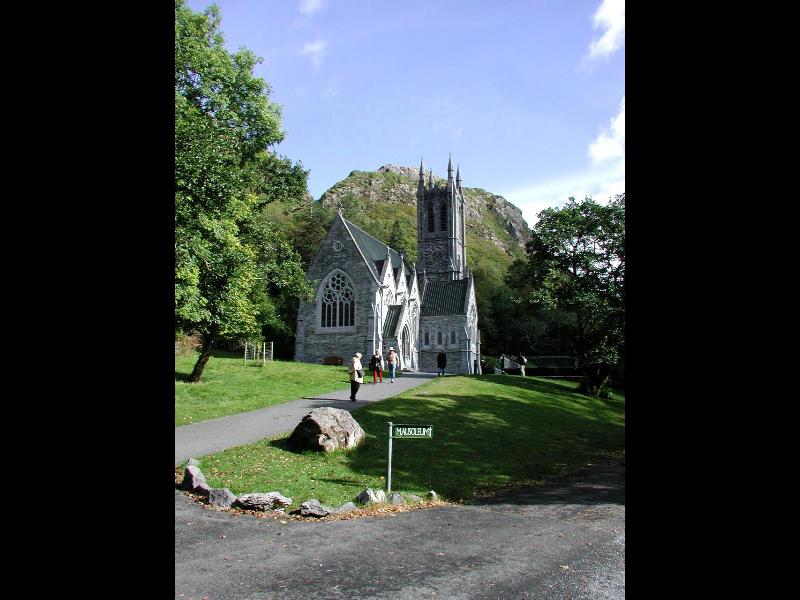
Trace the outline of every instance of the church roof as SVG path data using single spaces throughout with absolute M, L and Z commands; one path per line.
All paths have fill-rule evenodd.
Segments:
M 421 316 L 428 316 L 452 314 L 463 314 L 466 310 L 466 303 L 471 287 L 471 278 L 466 279 L 443 281 L 430 281 L 426 283 L 420 311 Z
M 385 337 L 391 337 L 393 336 L 397 326 L 401 311 L 403 307 L 402 305 L 390 305 L 384 322 L 383 335 Z
M 372 236 L 348 220 L 342 217 L 356 244 L 366 259 L 368 264 L 375 274 L 376 278 L 380 277 L 381 272 L 387 255 L 387 245 Z M 399 253 L 389 247 L 389 254 L 391 258 L 393 273 L 395 278 L 401 262 Z M 405 266 L 405 273 L 408 281 L 411 276 L 411 272 L 407 264 Z

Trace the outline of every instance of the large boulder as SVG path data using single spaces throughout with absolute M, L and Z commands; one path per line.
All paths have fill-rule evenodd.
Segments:
M 365 433 L 349 411 L 327 407 L 322 407 L 313 410 L 302 419 L 289 438 L 289 443 L 299 449 L 309 449 L 318 451 L 331 452 L 338 449 L 350 449 L 359 445 L 365 440 Z
M 192 465 L 185 468 L 183 480 L 180 486 L 181 489 L 189 491 L 193 493 L 208 496 L 211 488 L 208 485 L 204 476 L 199 467 Z
M 370 488 L 367 488 L 356 497 L 354 501 L 365 505 L 386 503 L 386 496 L 384 491 L 379 489 L 375 491 Z
M 293 499 L 282 496 L 279 492 L 271 492 L 269 493 L 250 493 L 239 496 L 235 504 L 245 509 L 265 511 L 290 505 Z
M 332 513 L 333 509 L 322 504 L 316 499 L 311 499 L 304 502 L 300 505 L 299 514 L 305 517 L 309 516 L 318 517 L 323 517 Z
M 236 502 L 237 498 L 228 488 L 211 488 L 209 495 L 209 503 L 213 506 L 226 508 L 230 507 Z

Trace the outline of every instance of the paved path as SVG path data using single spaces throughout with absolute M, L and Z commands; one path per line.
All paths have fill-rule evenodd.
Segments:
M 262 409 L 175 428 L 175 464 L 177 465 L 191 457 L 199 457 L 231 447 L 245 444 L 293 430 L 305 415 L 316 407 L 327 406 L 350 411 L 366 404 L 379 401 L 420 385 L 436 377 L 436 373 L 404 373 L 392 383 L 385 377 L 383 383 L 371 384 L 371 374 L 357 394 L 357 402 L 349 402 L 350 387 L 313 398 L 306 398 Z
M 175 529 L 175 598 L 181 600 L 343 599 L 448 599 L 625 600 L 625 545 L 624 464 L 594 466 L 575 474 L 480 505 L 454 506 L 413 511 L 382 518 L 373 517 L 329 522 L 297 522 L 243 515 L 238 517 L 203 508 L 176 490 Z

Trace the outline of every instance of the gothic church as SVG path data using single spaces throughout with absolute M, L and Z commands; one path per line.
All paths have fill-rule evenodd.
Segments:
M 340 212 L 330 229 L 309 269 L 307 279 L 319 282 L 314 303 L 301 302 L 298 312 L 295 360 L 320 364 L 326 359 L 341 358 L 344 365 L 357 350 L 362 353 L 365 366 L 376 349 L 385 357 L 391 346 L 399 353 L 401 370 L 435 372 L 439 351 L 447 352 L 447 373 L 480 373 L 480 343 L 474 281 L 468 266 L 465 238 L 465 208 L 459 168 L 454 179 L 450 160 L 446 185 L 436 185 L 431 174 L 426 185 L 421 162 L 417 192 L 418 264 L 407 265 L 403 256 L 347 220 Z

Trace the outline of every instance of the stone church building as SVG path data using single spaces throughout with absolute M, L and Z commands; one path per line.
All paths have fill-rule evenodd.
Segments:
M 454 180 L 452 164 L 449 160 L 447 185 L 436 185 L 431 174 L 426 186 L 422 162 L 416 196 L 418 219 L 418 264 L 406 264 L 402 255 L 347 220 L 340 212 L 330 229 L 309 269 L 308 279 L 318 282 L 315 302 L 301 302 L 298 310 L 295 360 L 319 364 L 326 360 L 340 358 L 344 365 L 356 351 L 361 352 L 365 369 L 376 348 L 384 357 L 393 346 L 400 357 L 400 369 L 408 371 L 436 372 L 439 351 L 447 352 L 447 373 L 480 373 L 480 344 L 474 281 L 468 266 L 465 239 L 465 208 L 459 169 Z

